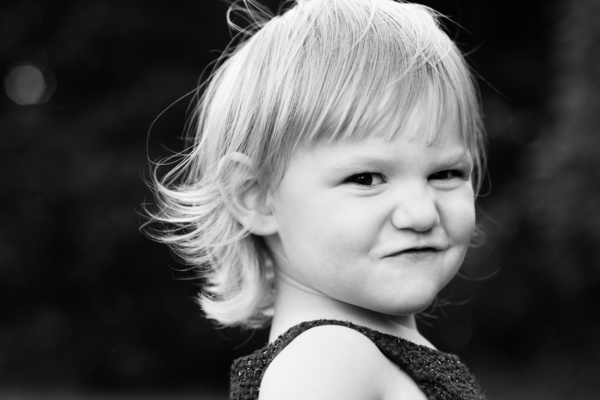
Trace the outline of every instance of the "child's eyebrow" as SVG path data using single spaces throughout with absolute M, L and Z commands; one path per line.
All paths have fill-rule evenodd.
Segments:
M 459 152 L 461 153 L 451 154 L 440 159 L 437 163 L 440 167 L 451 167 L 459 165 L 459 166 L 463 166 L 473 167 L 473 160 L 471 154 L 467 152 Z
M 337 173 L 360 172 L 364 172 L 383 169 L 393 164 L 393 160 L 380 157 L 361 156 L 359 157 L 354 157 L 337 161 L 331 167 L 332 171 Z

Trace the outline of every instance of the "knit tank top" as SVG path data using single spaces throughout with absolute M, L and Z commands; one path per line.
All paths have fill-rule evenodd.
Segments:
M 416 344 L 407 340 L 347 322 L 335 320 L 319 320 L 302 323 L 291 328 L 273 342 L 247 356 L 236 359 L 232 365 L 230 377 L 230 400 L 251 400 L 258 399 L 259 389 L 265 370 L 278 354 L 290 343 L 303 332 L 314 327 L 325 325 L 334 325 L 343 326 L 358 331 L 372 341 L 384 355 L 409 375 L 430 400 L 484 400 L 485 398 L 474 378 L 465 365 L 461 363 L 457 356 L 441 352 L 428 347 Z

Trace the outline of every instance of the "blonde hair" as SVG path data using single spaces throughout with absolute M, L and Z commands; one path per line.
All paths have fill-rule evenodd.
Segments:
M 433 143 L 443 134 L 445 123 L 451 115 L 458 115 L 463 140 L 474 160 L 474 186 L 479 189 L 485 163 L 480 111 L 475 83 L 461 53 L 440 27 L 438 14 L 425 6 L 385 0 L 300 0 L 286 12 L 272 18 L 246 40 L 230 51 L 215 70 L 197 106 L 197 121 L 191 148 L 173 169 L 160 179 L 154 174 L 153 186 L 158 206 L 151 214 L 149 234 L 155 239 L 170 245 L 179 257 L 198 270 L 204 286 L 198 301 L 207 316 L 225 326 L 262 327 L 269 321 L 273 311 L 273 267 L 268 249 L 260 237 L 251 234 L 228 212 L 227 202 L 240 188 L 232 170 L 225 174 L 217 173 L 220 161 L 236 153 L 243 153 L 255 164 L 257 182 L 264 193 L 273 189 L 281 178 L 294 148 L 304 143 L 379 135 L 389 138 L 401 130 L 417 102 L 427 105 L 417 111 L 434 126 L 423 140 Z

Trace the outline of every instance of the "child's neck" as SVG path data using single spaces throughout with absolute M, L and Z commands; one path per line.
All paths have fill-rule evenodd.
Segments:
M 434 347 L 418 332 L 414 315 L 400 316 L 391 316 L 372 311 L 329 298 L 290 284 L 284 281 L 278 280 L 275 301 L 275 311 L 271 327 L 269 340 L 273 341 L 280 335 L 290 328 L 302 322 L 320 319 L 330 319 L 348 321 L 358 325 L 362 325 L 381 332 L 404 338 L 413 342 L 430 347 Z

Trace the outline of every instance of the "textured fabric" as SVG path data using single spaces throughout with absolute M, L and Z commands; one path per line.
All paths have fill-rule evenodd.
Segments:
M 328 325 L 344 326 L 360 332 L 372 341 L 386 357 L 396 364 L 412 378 L 429 399 L 444 400 L 481 400 L 485 398 L 475 379 L 455 355 L 445 353 L 393 336 L 347 322 L 332 320 L 318 320 L 302 323 L 291 328 L 285 333 L 278 337 L 276 341 L 249 355 L 235 360 L 231 369 L 230 400 L 246 400 L 257 399 L 262 378 L 266 369 L 276 356 L 293 340 L 299 335 L 307 330 L 317 326 Z

